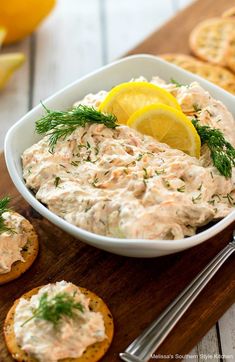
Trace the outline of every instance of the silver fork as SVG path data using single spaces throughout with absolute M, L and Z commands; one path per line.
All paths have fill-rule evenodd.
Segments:
M 148 362 L 151 356 L 157 349 L 177 323 L 179 320 L 199 294 L 223 264 L 235 250 L 235 230 L 233 233 L 233 240 L 203 269 L 183 291 L 165 310 L 165 311 L 142 332 L 140 336 L 135 339 L 127 348 L 125 352 L 118 354 L 123 361 L 130 362 Z

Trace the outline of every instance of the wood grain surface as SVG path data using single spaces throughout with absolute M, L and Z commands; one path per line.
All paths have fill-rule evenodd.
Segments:
M 223 247 L 230 240 L 235 223 L 217 236 L 201 245 L 181 253 L 156 259 L 134 259 L 117 256 L 96 249 L 74 239 L 44 219 L 36 212 L 20 197 L 9 178 L 2 154 L 0 160 L 1 196 L 8 194 L 13 196 L 12 204 L 16 211 L 20 212 L 32 222 L 40 238 L 40 253 L 35 263 L 28 272 L 16 281 L 0 287 L 0 325 L 2 325 L 7 311 L 15 299 L 28 290 L 39 285 L 64 279 L 92 290 L 101 296 L 108 304 L 114 316 L 115 326 L 115 335 L 113 343 L 109 351 L 102 361 L 108 362 L 119 361 L 118 353 L 124 350 L 129 344 L 179 293 L 196 275 Z M 235 257 L 233 255 L 212 280 L 206 289 L 200 295 L 157 352 L 159 354 L 178 354 L 183 355 L 191 350 L 195 345 L 235 300 L 235 274 L 234 267 Z M 211 0 L 200 0 L 185 10 L 132 51 L 131 53 L 149 53 L 156 54 L 176 51 L 188 53 L 187 37 L 190 30 L 200 19 L 220 14 L 225 9 L 233 5 L 233 1 L 225 0 L 216 2 Z M 2 335 L 0 335 L 0 362 L 9 362 L 13 360 L 6 350 Z M 164 361 L 159 357 L 157 361 Z
M 10 179 L 4 163 L 3 154 L 0 158 L 1 175 L 4 187 L 1 192 L 0 197 L 6 194 L 13 195 L 12 205 L 16 210 L 32 222 L 39 236 L 40 246 L 39 256 L 30 270 L 17 280 L 0 287 L 0 324 L 2 325 L 7 311 L 15 299 L 34 287 L 51 282 L 65 280 L 92 290 L 103 298 L 109 306 L 113 314 L 115 323 L 115 336 L 111 347 L 103 361 L 110 362 L 119 361 L 118 353 L 124 350 L 131 341 L 138 336 L 141 332 L 183 289 L 196 275 L 230 240 L 235 223 L 217 236 L 201 245 L 181 253 L 164 257 L 152 259 L 136 259 L 112 255 L 89 246 L 71 237 L 43 218 L 35 211 L 19 196 Z M 234 267 L 235 257 L 231 257 L 204 290 L 156 353 L 163 354 L 184 354 L 190 351 L 215 322 L 235 300 L 235 288 Z M 0 340 L 0 362 L 6 362 L 12 361 L 5 347 L 2 334 Z
M 188 42 L 188 37 L 191 30 L 201 21 L 208 18 L 220 16 L 224 10 L 231 7 L 235 4 L 233 0 L 198 0 L 191 5 L 180 12 L 172 19 L 151 35 L 141 43 L 130 51 L 128 54 L 146 53 L 153 54 L 159 54 L 171 52 L 179 53 L 190 54 L 190 50 Z

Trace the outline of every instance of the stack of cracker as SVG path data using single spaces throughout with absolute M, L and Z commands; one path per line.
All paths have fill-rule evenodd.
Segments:
M 190 47 L 192 52 L 196 57 L 180 54 L 165 54 L 161 55 L 162 58 L 187 70 L 203 77 L 235 95 L 235 7 L 234 7 L 224 12 L 221 17 L 209 19 L 201 22 L 193 29 L 190 35 L 189 40 Z

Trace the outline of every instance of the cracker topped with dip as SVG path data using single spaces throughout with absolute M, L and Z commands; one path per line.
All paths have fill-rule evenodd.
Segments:
M 36 288 L 26 293 L 16 301 L 9 311 L 5 321 L 4 330 L 5 340 L 9 351 L 15 360 L 19 361 L 32 362 L 38 361 L 41 362 L 95 362 L 101 359 L 108 349 L 112 341 L 114 328 L 112 315 L 104 301 L 92 292 L 84 288 L 78 287 L 68 282 L 62 281 Z
M 17 278 L 30 268 L 37 256 L 39 247 L 37 234 L 30 222 L 21 215 L 16 212 L 11 210 L 8 206 L 10 199 L 6 197 L 0 200 L 0 285 L 11 281 Z

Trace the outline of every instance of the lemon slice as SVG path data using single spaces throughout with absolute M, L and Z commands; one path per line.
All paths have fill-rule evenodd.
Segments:
M 117 117 L 118 123 L 122 124 L 126 124 L 131 115 L 136 111 L 141 108 L 145 106 L 158 103 L 162 103 L 175 108 L 179 110 L 181 109 L 175 97 L 165 90 L 153 84 L 146 82 L 126 82 L 128 83 L 123 83 L 113 88 L 108 94 L 104 100 L 101 104 L 99 108 L 100 111 L 106 113 L 112 113 Z
M 191 122 L 181 111 L 163 104 L 159 104 L 155 105 L 150 105 L 144 107 L 133 114 L 128 121 L 127 125 L 144 134 L 154 137 L 159 141 L 168 145 L 173 148 L 178 149 L 192 156 L 199 158 L 200 156 L 200 147 L 201 145 L 200 138 L 195 128 Z
M 9 78 L 16 69 L 22 65 L 25 59 L 25 58 L 24 54 L 20 53 L 9 53 L 11 54 L 6 54 L 0 55 L 0 89 L 4 87 Z

